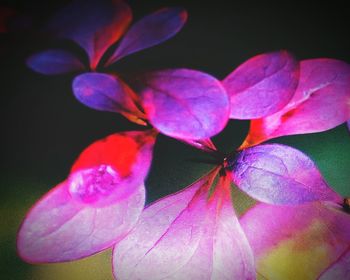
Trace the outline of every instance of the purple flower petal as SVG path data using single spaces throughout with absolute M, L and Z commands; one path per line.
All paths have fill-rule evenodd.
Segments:
M 114 134 L 91 145 L 82 153 L 74 165 L 68 178 L 48 193 L 34 205 L 27 215 L 19 231 L 17 243 L 18 251 L 22 259 L 32 263 L 60 262 L 78 259 L 94 254 L 111 246 L 125 236 L 136 223 L 143 208 L 145 200 L 144 180 L 149 168 L 151 160 L 151 154 L 155 138 L 153 132 L 129 132 Z
M 109 60 L 107 65 L 111 64 L 120 59 L 135 52 L 154 46 L 172 37 L 181 30 L 187 19 L 187 13 L 184 9 L 178 8 L 164 8 L 143 18 L 139 21 L 132 25 L 128 32 L 126 33 L 119 46 Z
M 164 134 L 175 138 L 196 140 L 209 138 L 218 133 L 224 128 L 228 120 L 229 114 L 229 101 L 226 92 L 219 81 L 207 74 L 197 71 L 185 69 L 177 69 L 173 70 L 167 70 L 149 73 L 142 78 L 141 83 L 141 96 L 144 109 L 151 124 Z
M 276 112 L 284 107 L 291 99 L 297 87 L 299 75 L 299 64 L 287 51 L 282 51 L 255 56 L 244 63 L 223 80 L 223 84 L 229 94 L 231 103 L 231 111 L 230 118 L 235 119 L 251 119 L 260 118 Z
M 75 0 L 56 14 L 54 18 L 49 22 L 48 30 L 52 32 L 57 36 L 72 40 L 84 48 L 88 55 L 90 60 L 91 69 L 95 69 L 105 51 L 115 42 L 121 37 L 131 21 L 132 15 L 130 8 L 124 1 L 120 0 L 113 1 L 87 0 Z
M 113 256 L 114 275 L 118 279 L 201 279 L 255 279 L 254 261 L 249 245 L 234 213 L 228 186 L 218 186 L 219 190 L 208 200 L 208 191 L 213 179 L 210 175 L 202 178 L 192 185 L 184 190 L 160 200 L 144 210 L 137 225 L 127 237 L 115 246 Z
M 136 94 L 121 80 L 117 77 L 109 74 L 97 73 L 85 73 L 76 77 L 73 82 L 73 91 L 75 96 L 80 102 L 89 107 L 98 110 L 105 111 L 118 112 L 123 114 L 132 121 L 139 119 L 136 117 L 144 117 L 144 114 L 140 112 L 135 104 L 134 99 L 136 102 Z
M 320 278 L 317 279 L 321 280 L 328 280 L 343 279 L 347 279 L 350 275 L 350 246 L 349 246 L 346 252 L 345 252 L 328 268 L 325 272 L 321 274 Z
M 311 133 L 325 131 L 333 128 L 347 121 L 350 117 L 350 65 L 341 61 L 330 59 L 313 59 L 302 61 L 300 65 L 300 78 L 298 87 L 294 96 L 287 106 L 280 111 L 270 116 L 260 119 L 252 121 L 249 133 L 241 148 L 257 144 L 272 138 L 288 135 Z
M 337 260 L 349 248 L 350 240 L 350 215 L 342 211 L 340 207 L 331 203 L 314 202 L 302 205 L 294 206 L 277 206 L 273 205 L 259 204 L 247 212 L 240 221 L 243 229 L 253 249 L 258 273 L 267 279 L 274 280 L 287 279 L 316 279 L 322 271 Z M 341 277 L 329 279 L 348 279 Z
M 266 203 L 287 205 L 300 204 L 311 201 L 326 200 L 341 202 L 342 198 L 327 185 L 319 171 L 311 159 L 301 152 L 293 148 L 283 145 L 273 144 L 261 145 L 246 149 L 240 152 L 235 159 L 232 159 L 232 177 L 234 182 L 238 187 L 249 195 L 258 200 Z
M 83 70 L 84 66 L 74 55 L 69 52 L 63 50 L 55 49 L 52 49 L 44 51 L 35 54 L 31 56 L 27 59 L 27 66 L 33 70 L 42 74 L 50 75 L 54 75 L 59 74 L 75 71 Z

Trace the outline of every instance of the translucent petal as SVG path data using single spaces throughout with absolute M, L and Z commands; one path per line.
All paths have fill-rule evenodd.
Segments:
M 74 165 L 68 178 L 48 193 L 36 203 L 26 216 L 19 230 L 17 244 L 18 252 L 22 259 L 32 263 L 60 262 L 78 259 L 94 254 L 111 246 L 125 236 L 136 223 L 144 206 L 145 198 L 144 180 L 150 166 L 152 149 L 155 139 L 153 132 L 129 132 L 114 134 L 104 139 L 97 141 L 84 150 Z
M 156 45 L 172 37 L 181 30 L 187 19 L 187 13 L 184 9 L 178 8 L 164 8 L 143 18 L 131 26 L 131 27 L 125 35 L 115 52 L 108 61 L 108 65 L 124 57 L 133 53 Z
M 212 179 L 206 175 L 191 186 L 180 192 L 162 199 L 147 208 L 142 214 L 138 224 L 128 236 L 114 248 L 113 257 L 114 274 L 117 279 L 201 279 L 255 279 L 254 262 L 249 245 L 234 213 L 228 188 L 223 187 L 208 200 L 208 192 Z
M 228 120 L 229 114 L 229 101 L 226 92 L 219 81 L 207 74 L 197 71 L 185 69 L 176 69 L 174 70 L 166 70 L 149 73 L 140 79 L 141 96 L 144 109 L 151 124 L 164 134 L 175 138 L 196 140 L 208 138 L 220 132 L 225 126 Z
M 223 84 L 227 91 L 230 97 L 231 107 L 231 111 L 230 118 L 235 119 L 255 119 L 270 115 L 283 108 L 291 99 L 297 87 L 299 75 L 299 63 L 294 59 L 292 55 L 285 51 L 269 53 L 256 56 L 250 59 L 241 65 L 223 80 Z
M 232 172 L 232 178 L 234 182 L 238 187 L 249 195 L 258 200 L 266 203 L 288 205 L 299 204 L 311 201 L 326 200 L 338 202 L 342 201 L 341 197 L 327 185 L 320 172 L 311 159 L 301 152 L 295 149 L 285 145 L 275 144 L 269 144 L 265 145 L 260 145 L 243 150 L 234 158 L 229 160 Z
M 300 62 L 300 78 L 298 87 L 296 92 L 292 99 L 285 108 L 275 114 L 256 120 L 252 120 L 249 133 L 245 141 L 242 145 L 242 148 L 257 144 L 272 138 L 288 135 L 311 133 L 325 131 L 333 128 L 347 121 L 350 117 L 350 65 L 341 61 L 330 59 L 313 59 Z
M 97 110 L 124 113 L 131 114 L 134 118 L 132 121 L 138 117 L 143 117 L 143 115 L 135 105 L 136 95 L 124 82 L 117 77 L 109 74 L 99 73 L 85 73 L 76 77 L 73 82 L 73 91 L 75 96 L 80 102 L 89 107 Z

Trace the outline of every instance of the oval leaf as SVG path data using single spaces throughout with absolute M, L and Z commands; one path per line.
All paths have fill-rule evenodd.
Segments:
M 143 208 L 145 200 L 144 180 L 150 166 L 152 149 L 154 142 L 154 133 L 149 132 L 129 132 L 114 134 L 102 140 L 95 142 L 84 151 L 74 165 L 68 178 L 39 200 L 28 213 L 18 233 L 17 248 L 21 258 L 31 263 L 40 263 L 70 261 L 88 256 L 110 247 L 124 237 L 136 223 Z
M 350 215 L 344 212 L 336 205 L 317 202 L 296 206 L 280 206 L 259 204 L 247 212 L 240 221 L 243 229 L 252 247 L 255 256 L 257 272 L 263 279 L 276 280 L 291 280 L 298 279 L 313 280 L 317 278 L 323 270 L 333 263 L 347 250 L 350 243 Z M 348 279 L 344 277 L 329 279 Z
M 232 169 L 232 177 L 235 184 L 242 190 L 255 199 L 266 203 L 287 205 L 300 204 L 311 201 L 326 200 L 341 202 L 342 198 L 327 185 L 319 171 L 311 159 L 301 152 L 293 148 L 284 145 L 274 144 L 268 145 L 261 145 L 246 149 L 240 152 L 235 159 L 230 160 L 230 164 Z
M 136 94 L 121 80 L 117 77 L 112 75 L 100 73 L 85 73 L 76 77 L 73 82 L 73 91 L 75 96 L 80 102 L 89 107 L 97 110 L 114 112 L 125 113 L 124 115 L 131 121 L 138 122 L 138 117 L 144 117 L 143 113 L 139 111 L 134 102 L 136 99 Z
M 207 74 L 197 71 L 185 69 L 178 69 L 174 70 L 167 70 L 149 73 L 140 80 L 141 84 L 141 96 L 144 109 L 151 124 L 164 134 L 175 138 L 196 140 L 209 138 L 218 133 L 224 128 L 228 120 L 229 114 L 229 101 L 226 92 L 219 81 Z
M 218 192 L 208 200 L 208 191 L 213 179 L 205 176 L 191 186 L 180 192 L 160 200 L 144 210 L 137 225 L 127 237 L 115 246 L 113 254 L 113 266 L 116 279 L 186 279 L 199 280 L 208 279 L 255 279 L 254 261 L 249 245 L 234 213 L 228 188 L 221 186 Z
M 350 117 L 350 65 L 341 61 L 330 59 L 313 59 L 300 62 L 300 78 L 298 87 L 296 92 L 292 99 L 285 108 L 275 114 L 251 122 L 250 131 L 245 141 L 242 145 L 242 148 L 257 144 L 270 139 L 281 136 L 297 134 L 302 134 L 326 131 L 335 127 L 347 121 Z
M 123 0 L 110 0 L 106 1 L 94 0 L 75 0 L 60 11 L 53 17 L 48 26 L 48 30 L 59 37 L 72 40 L 85 49 L 89 57 L 91 69 L 95 69 L 102 56 L 107 49 L 122 36 L 132 19 L 132 14 L 128 5 Z
M 255 56 L 244 63 L 223 80 L 223 84 L 230 98 L 231 108 L 230 118 L 235 119 L 251 119 L 260 118 L 276 112 L 285 106 L 291 99 L 297 87 L 299 74 L 299 63 L 294 59 L 292 55 L 285 51 L 282 51 Z
M 181 8 L 164 8 L 143 18 L 134 24 L 126 34 L 122 40 L 119 46 L 108 62 L 107 65 L 111 64 L 125 56 L 133 53 L 156 45 L 172 37 L 181 30 L 187 19 L 187 12 Z
M 42 74 L 48 75 L 52 75 L 65 73 L 73 71 L 76 71 L 84 69 L 84 65 L 71 53 L 63 50 L 55 49 L 51 49 L 44 51 L 40 52 L 31 56 L 27 60 L 27 66 L 33 70 Z

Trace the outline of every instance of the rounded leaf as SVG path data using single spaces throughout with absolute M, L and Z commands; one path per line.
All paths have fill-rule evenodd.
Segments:
M 26 62 L 28 67 L 37 72 L 42 74 L 49 75 L 53 75 L 67 73 L 67 72 L 83 70 L 84 66 L 74 55 L 69 52 L 63 50 L 55 49 L 52 49 L 44 51 L 35 54 L 29 57 Z
M 235 119 L 255 119 L 270 115 L 276 112 L 285 106 L 291 99 L 297 87 L 299 75 L 299 64 L 292 55 L 285 51 L 263 54 L 253 57 L 241 65 L 222 81 L 230 98 L 231 108 L 230 118 Z
M 300 75 L 299 84 L 295 94 L 287 106 L 275 114 L 256 120 L 252 120 L 249 133 L 241 147 L 243 148 L 257 144 L 270 139 L 287 135 L 302 134 L 326 131 L 335 127 L 349 120 L 350 116 L 350 65 L 344 62 L 332 59 L 311 59 L 300 62 Z
M 136 106 L 134 102 L 136 95 L 124 82 L 117 77 L 112 75 L 101 73 L 85 73 L 76 77 L 73 82 L 73 91 L 75 96 L 80 102 L 89 107 L 97 110 L 114 112 L 125 113 L 127 118 L 133 121 L 137 120 L 137 117 L 142 117 L 143 115 Z
M 255 199 L 266 203 L 287 205 L 300 204 L 311 201 L 327 200 L 337 202 L 342 201 L 341 197 L 327 185 L 320 172 L 311 159 L 301 152 L 285 145 L 275 144 L 270 144 L 266 145 L 261 145 L 246 149 L 240 152 L 234 159 L 230 159 L 229 162 L 233 181 L 239 188 Z
M 34 205 L 27 215 L 22 224 L 18 234 L 17 244 L 18 252 L 22 259 L 31 263 L 43 263 L 68 261 L 82 258 L 94 254 L 111 246 L 123 238 L 131 229 L 135 225 L 144 206 L 145 198 L 144 180 L 150 166 L 152 149 L 154 142 L 154 133 L 149 132 L 129 132 L 114 134 L 91 145 L 83 152 L 73 166 L 68 178 L 48 193 Z
M 175 138 L 196 140 L 209 138 L 218 133 L 224 128 L 228 120 L 229 114 L 229 101 L 226 92 L 219 81 L 207 74 L 198 71 L 185 69 L 177 69 L 175 70 L 167 70 L 149 73 L 140 79 L 141 96 L 144 109 L 151 124 L 164 134 Z

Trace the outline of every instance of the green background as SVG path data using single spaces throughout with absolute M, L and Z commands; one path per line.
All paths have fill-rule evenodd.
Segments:
M 70 42 L 53 42 L 41 37 L 37 32 L 54 11 L 69 1 L 4 1 L 7 6 L 15 7 L 23 16 L 15 32 L 0 34 L 1 89 L 3 107 L 1 111 L 2 127 L 2 156 L 0 213 L 1 217 L 0 238 L 0 279 L 31 279 L 40 280 L 69 279 L 111 279 L 110 250 L 83 260 L 69 263 L 48 265 L 28 265 L 16 257 L 15 246 L 16 231 L 29 207 L 47 191 L 65 178 L 74 160 L 84 148 L 95 140 L 117 131 L 139 129 L 117 114 L 94 111 L 78 103 L 71 92 L 71 83 L 73 75 L 45 76 L 33 72 L 25 66 L 25 58 L 34 52 L 51 47 L 64 47 L 76 52 L 81 59 L 86 59 L 82 50 Z M 334 1 L 313 7 L 299 6 L 293 2 L 280 3 L 276 6 L 265 4 L 255 5 L 251 2 L 217 1 L 206 3 L 202 1 L 130 1 L 136 19 L 161 7 L 178 5 L 188 9 L 189 19 L 185 27 L 177 36 L 162 44 L 135 54 L 120 61 L 113 69 L 127 81 L 136 73 L 156 69 L 184 67 L 202 70 L 222 79 L 245 60 L 257 54 L 284 49 L 291 51 L 298 59 L 328 57 L 350 61 L 349 53 L 350 47 L 346 26 L 350 26 L 345 7 Z M 149 202 L 181 189 L 213 167 L 201 162 L 209 158 L 205 154 L 168 137 L 160 136 L 156 143 L 152 168 L 146 183 Z M 327 132 L 305 135 L 292 136 L 275 139 L 271 142 L 283 143 L 299 149 L 307 154 L 315 161 L 328 183 L 342 194 L 350 196 L 350 136 L 344 124 Z M 226 129 L 212 140 L 221 151 L 228 152 L 239 146 L 248 131 L 248 122 L 231 120 Z M 237 208 L 243 208 L 247 201 L 238 193 L 235 199 Z

